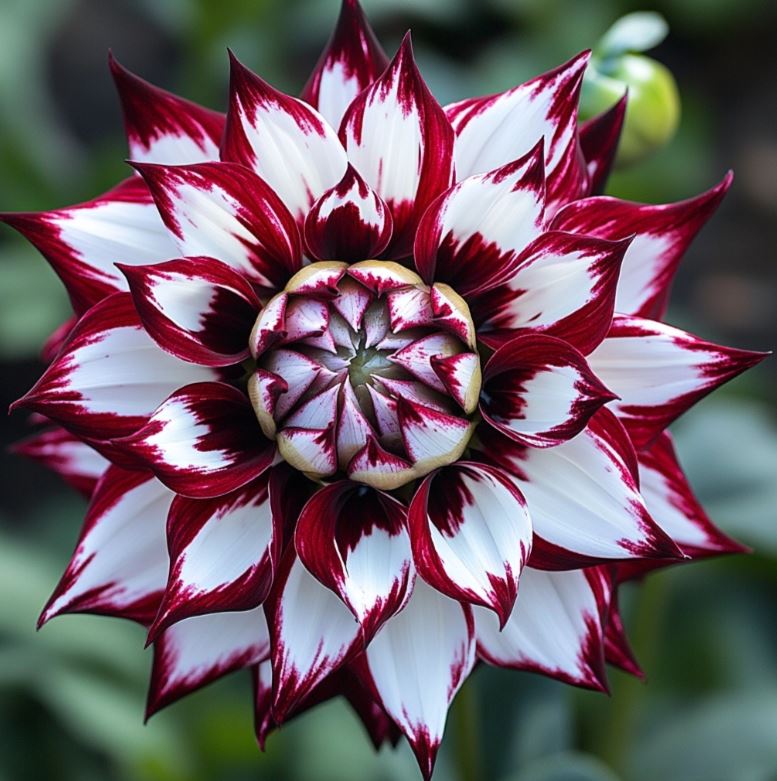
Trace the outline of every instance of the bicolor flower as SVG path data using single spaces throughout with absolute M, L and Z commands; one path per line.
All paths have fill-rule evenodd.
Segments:
M 76 317 L 49 341 L 49 368 L 17 404 L 55 425 L 19 446 L 21 452 L 47 463 L 91 497 L 72 560 L 40 618 L 81 611 L 128 617 L 147 626 L 154 657 L 148 714 L 238 667 L 253 669 L 258 740 L 288 718 L 334 695 L 348 698 L 377 745 L 406 736 L 427 779 L 431 775 L 450 703 L 477 662 L 544 673 L 576 685 L 604 690 L 606 660 L 636 672 L 615 603 L 615 585 L 631 572 L 737 546 L 714 527 L 690 492 L 664 429 L 692 404 L 763 356 L 718 346 L 659 322 L 680 256 L 722 198 L 731 178 L 689 202 L 652 207 L 599 196 L 617 144 L 624 106 L 578 127 L 577 101 L 588 53 L 507 92 L 440 106 L 416 69 L 409 35 L 389 62 L 355 0 L 345 0 L 337 27 L 300 98 L 284 95 L 232 57 L 229 108 L 225 117 L 148 84 L 110 60 L 124 111 L 133 174 L 91 202 L 47 212 L 3 215 L 49 260 L 69 291 Z

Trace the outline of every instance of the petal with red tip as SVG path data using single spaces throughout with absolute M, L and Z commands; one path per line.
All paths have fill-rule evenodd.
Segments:
M 509 473 L 526 499 L 536 536 L 532 556 L 532 565 L 550 569 L 563 569 L 601 561 L 637 558 L 682 558 L 680 550 L 650 516 L 638 491 L 636 479 L 636 457 L 625 430 L 608 410 L 602 409 L 591 418 L 587 428 L 576 437 L 551 448 L 522 447 L 490 427 L 479 428 L 475 455 L 480 459 L 499 466 Z
M 152 639 L 172 624 L 195 615 L 254 608 L 266 598 L 272 583 L 273 573 L 279 558 L 283 534 L 282 519 L 272 512 L 269 494 L 269 473 L 229 494 L 212 499 L 200 500 L 177 496 L 170 509 L 167 522 L 167 540 L 171 563 L 165 595 L 148 637 Z
M 521 578 L 520 593 L 512 615 L 502 630 L 494 614 L 481 608 L 474 609 L 479 657 L 496 666 L 536 671 L 572 684 L 601 691 L 607 689 L 604 654 L 604 635 L 610 586 L 609 580 L 597 569 L 549 572 L 527 567 Z
M 135 306 L 146 330 L 161 348 L 183 360 L 207 366 L 223 366 L 238 363 L 249 356 L 248 339 L 260 306 L 254 290 L 245 278 L 220 261 L 206 257 L 188 257 L 150 266 L 120 268 L 128 279 Z
M 579 137 L 581 150 L 584 157 L 589 178 L 589 194 L 598 195 L 603 192 L 611 169 L 615 160 L 627 105 L 627 96 L 625 93 L 612 108 L 582 123 L 579 129 Z
M 119 64 L 113 56 L 109 54 L 109 64 L 121 101 L 129 149 L 129 157 L 134 160 L 172 165 L 195 163 L 218 159 L 220 142 L 225 122 L 224 115 L 203 107 L 157 87 L 135 75 Z
M 406 736 L 415 754 L 424 778 L 430 779 L 443 732 L 449 705 L 474 665 L 474 628 L 470 608 L 446 597 L 417 578 L 411 598 L 404 610 L 388 622 L 368 646 L 365 655 L 371 684 L 385 710 Z
M 165 539 L 165 522 L 174 494 L 148 473 L 125 470 L 112 465 L 100 480 L 92 497 L 74 554 L 61 580 L 40 616 L 39 626 L 59 614 L 79 612 L 112 615 L 149 623 L 153 618 L 163 591 L 168 569 L 168 557 Z
M 184 256 L 211 256 L 225 263 L 253 282 L 269 290 L 279 290 L 301 266 L 301 242 L 298 229 L 290 212 L 268 184 L 243 166 L 228 163 L 204 163 L 188 166 L 136 165 L 139 171 L 147 182 L 162 218 Z
M 71 334 L 61 352 L 30 391 L 16 403 L 51 418 L 79 436 L 99 440 L 125 436 L 137 430 L 166 396 L 179 387 L 200 380 L 216 380 L 219 376 L 216 370 L 184 362 L 161 350 L 145 331 L 128 293 L 119 293 L 101 301 L 85 314 Z
M 312 207 L 305 221 L 304 233 L 307 247 L 314 257 L 320 260 L 333 259 L 354 262 L 376 257 L 385 249 L 391 239 L 393 222 L 388 207 L 350 164 L 345 175 L 339 183 L 322 194 Z
M 302 93 L 302 98 L 318 110 L 334 128 L 338 128 L 346 110 L 355 97 L 372 83 L 388 67 L 389 61 L 368 22 L 358 0 L 343 0 L 339 17 L 332 35 Z
M 694 238 L 717 208 L 731 185 L 733 176 L 730 172 L 716 187 L 692 199 L 663 205 L 640 204 L 609 197 L 599 197 L 584 199 L 568 205 L 553 219 L 552 228 L 591 235 L 606 239 L 617 239 L 633 235 L 634 239 L 625 254 L 616 299 L 616 312 L 660 319 L 665 313 L 672 282 L 683 255 Z
M 527 335 L 512 340 L 497 350 L 485 365 L 480 407 L 484 419 L 517 442 L 535 447 L 552 446 L 576 436 L 586 425 L 591 416 L 614 396 L 594 374 L 582 354 L 562 340 L 542 335 Z
M 13 445 L 11 451 L 42 464 L 56 473 L 67 483 L 87 497 L 91 495 L 98 481 L 109 465 L 109 461 L 88 444 L 61 428 L 55 428 L 42 431 Z
M 638 452 L 639 463 L 640 491 L 651 514 L 687 555 L 693 558 L 724 553 L 744 552 L 746 548 L 730 538 L 714 525 L 695 496 L 677 459 L 671 437 L 668 432 L 663 432 L 649 448 Z
M 269 635 L 262 607 L 247 611 L 214 613 L 187 618 L 175 624 L 162 633 L 154 642 L 154 657 L 146 713 L 147 718 L 178 699 L 235 670 L 250 666 L 264 660 L 269 654 Z
M 470 462 L 460 462 L 435 472 L 425 479 L 417 491 L 409 507 L 408 514 L 414 559 L 420 575 L 433 587 L 454 599 L 488 607 L 496 613 L 503 625 L 509 617 L 516 599 L 520 574 L 528 558 L 532 542 L 532 527 L 525 501 L 508 476 L 496 468 Z
M 520 333 L 546 333 L 564 339 L 585 354 L 591 352 L 607 334 L 612 320 L 618 276 L 622 260 L 628 246 L 628 240 L 610 241 L 554 231 L 543 234 L 528 248 L 505 283 L 469 300 L 473 316 L 478 326 L 478 336 L 489 346 L 496 347 Z
M 508 163 L 527 153 L 543 137 L 548 189 L 549 213 L 557 206 L 578 197 L 586 191 L 587 177 L 577 141 L 577 107 L 582 78 L 590 56 L 590 52 L 583 52 L 558 68 L 503 93 L 465 100 L 445 107 L 446 113 L 456 133 L 455 152 L 456 171 L 459 178 L 492 170 Z
M 423 213 L 434 198 L 450 186 L 453 173 L 453 132 L 442 110 L 424 82 L 414 62 L 410 39 L 407 35 L 393 61 L 381 77 L 354 100 L 342 121 L 340 135 L 347 150 L 349 160 L 390 209 L 393 219 L 394 230 L 391 242 L 385 253 L 390 257 L 402 257 L 410 254 L 417 225 Z
M 222 160 L 239 163 L 254 170 L 278 195 L 301 226 L 313 202 L 338 183 L 346 172 L 347 156 L 334 130 L 319 113 L 308 105 L 275 89 L 241 64 L 231 55 L 230 101 L 222 149 Z
M 370 436 L 364 448 L 354 455 L 347 469 L 348 476 L 351 480 L 364 483 L 382 490 L 392 490 L 408 482 L 415 474 L 413 465 L 391 452 L 383 448 L 375 437 Z
M 463 352 L 452 356 L 444 357 L 435 355 L 431 357 L 430 362 L 433 369 L 443 384 L 446 390 L 468 415 L 472 413 L 477 406 L 481 385 L 481 378 L 480 359 L 477 353 Z
M 447 282 L 461 295 L 496 286 L 521 252 L 541 233 L 544 215 L 545 187 L 542 147 L 538 144 L 523 157 L 487 173 L 468 177 L 437 198 L 423 216 L 415 238 L 414 261 L 419 274 L 430 285 L 434 280 Z
M 307 503 L 300 514 L 295 534 L 296 549 L 302 563 L 320 582 L 339 596 L 358 620 L 366 639 L 371 638 L 381 625 L 402 609 L 412 589 L 414 578 L 410 542 L 405 525 L 406 508 L 388 495 L 373 489 L 366 489 L 351 481 L 341 481 L 319 489 Z
M 178 254 L 176 247 L 160 218 L 147 187 L 139 177 L 133 177 L 93 200 L 73 206 L 46 212 L 0 214 L 0 220 L 15 228 L 39 250 L 63 281 L 76 311 L 80 313 L 112 293 L 127 289 L 126 280 L 114 264 L 143 265 L 168 259 Z
M 624 671 L 641 679 L 645 678 L 629 642 L 618 606 L 617 591 L 613 591 L 605 632 L 604 643 L 605 656 L 607 663 L 615 666 Z
M 321 584 L 305 567 L 292 550 L 288 550 L 281 563 L 275 586 L 265 605 L 271 634 L 274 700 L 273 715 L 279 723 L 329 674 L 338 668 L 361 646 L 362 638 L 359 625 L 348 608 L 332 591 Z
M 262 434 L 247 397 L 234 387 L 221 383 L 195 383 L 179 389 L 168 397 L 153 413 L 146 424 L 133 434 L 119 442 L 123 449 L 141 460 L 167 485 L 178 494 L 194 498 L 212 498 L 232 492 L 259 476 L 271 466 L 275 455 L 275 448 Z
M 645 447 L 667 426 L 695 403 L 718 387 L 764 359 L 767 354 L 719 346 L 667 325 L 642 318 L 616 316 L 607 337 L 589 357 L 590 364 L 597 375 L 620 399 L 610 406 L 625 425 L 637 448 Z

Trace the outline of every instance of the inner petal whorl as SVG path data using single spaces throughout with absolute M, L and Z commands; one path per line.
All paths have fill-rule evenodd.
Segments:
M 476 424 L 469 419 L 475 409 L 481 385 L 480 360 L 468 335 L 474 331 L 467 305 L 450 290 L 438 291 L 425 285 L 415 273 L 394 262 L 374 260 L 350 265 L 331 261 L 309 264 L 293 277 L 282 292 L 269 301 L 258 317 L 251 339 L 251 350 L 256 360 L 256 371 L 249 381 L 249 394 L 264 433 L 276 438 L 279 451 L 288 463 L 315 479 L 328 478 L 341 471 L 353 479 L 388 491 L 461 457 Z M 443 291 L 446 304 L 444 311 L 437 304 Z

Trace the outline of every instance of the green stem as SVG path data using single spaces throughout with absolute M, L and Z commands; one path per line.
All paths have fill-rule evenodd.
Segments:
M 480 742 L 480 730 L 478 702 L 475 684 L 470 678 L 459 692 L 454 702 L 452 710 L 452 723 L 454 756 L 456 776 L 460 781 L 480 781 L 484 778 Z

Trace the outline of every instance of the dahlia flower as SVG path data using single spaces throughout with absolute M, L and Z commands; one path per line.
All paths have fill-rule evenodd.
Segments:
M 449 705 L 477 662 L 539 672 L 579 686 L 604 690 L 606 661 L 637 673 L 616 607 L 617 583 L 660 565 L 740 548 L 713 526 L 688 487 L 665 428 L 700 398 L 763 356 L 712 344 L 661 322 L 674 273 L 685 249 L 725 195 L 732 177 L 692 200 L 656 207 L 599 196 L 614 156 L 626 102 L 579 126 L 576 106 L 588 52 L 507 92 L 439 106 L 414 63 L 409 35 L 389 62 L 355 0 L 345 0 L 333 35 L 299 99 L 281 93 L 233 58 L 226 117 L 152 86 L 110 59 L 124 113 L 133 174 L 90 202 L 46 212 L 2 215 L 44 254 L 70 293 L 75 315 L 47 344 L 48 369 L 17 405 L 44 417 L 52 426 L 18 446 L 20 451 L 51 466 L 91 498 L 72 560 L 41 615 L 40 624 L 64 612 L 88 612 L 129 618 L 146 626 L 154 652 L 147 715 L 234 669 L 253 670 L 258 741 L 288 718 L 331 696 L 345 696 L 377 745 L 406 736 L 427 779 L 432 772 Z

